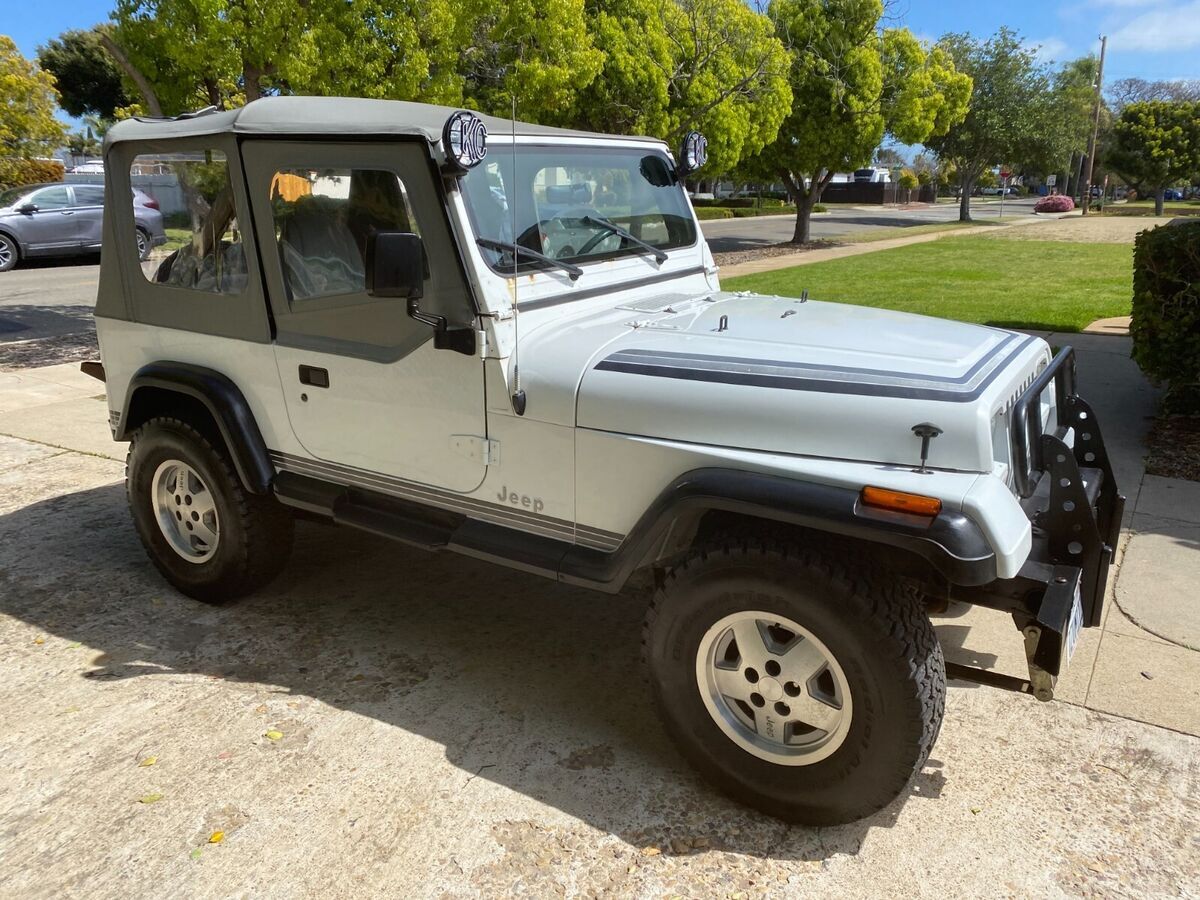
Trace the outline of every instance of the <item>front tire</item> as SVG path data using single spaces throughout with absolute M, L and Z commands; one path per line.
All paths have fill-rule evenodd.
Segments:
M 831 556 L 787 546 L 733 540 L 700 549 L 666 576 L 646 617 L 644 646 L 656 703 L 670 734 L 686 758 L 718 788 L 738 800 L 787 821 L 813 825 L 843 824 L 871 814 L 895 799 L 926 760 L 940 728 L 944 710 L 945 680 L 943 656 L 931 623 L 916 597 L 883 573 Z
M 7 271 L 15 267 L 19 260 L 19 249 L 15 241 L 11 238 L 4 234 L 0 234 L 0 272 Z
M 291 551 L 294 521 L 273 497 L 250 494 L 242 485 L 225 453 L 191 424 L 174 418 L 155 418 L 135 432 L 127 458 L 126 479 L 128 501 L 138 534 L 153 564 L 172 585 L 186 595 L 205 602 L 220 603 L 249 593 L 269 583 L 283 568 Z

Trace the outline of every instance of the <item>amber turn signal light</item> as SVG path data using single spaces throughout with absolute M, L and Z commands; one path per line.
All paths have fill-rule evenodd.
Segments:
M 876 487 L 867 486 L 863 488 L 861 496 L 862 502 L 867 506 L 923 516 L 935 516 L 941 511 L 942 501 L 937 498 L 902 492 Z

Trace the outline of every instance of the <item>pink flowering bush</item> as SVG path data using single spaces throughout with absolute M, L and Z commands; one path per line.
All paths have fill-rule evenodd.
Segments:
M 1039 213 L 1046 212 L 1065 212 L 1073 210 L 1075 207 L 1073 200 L 1068 196 L 1060 194 L 1044 196 L 1035 204 L 1034 211 Z

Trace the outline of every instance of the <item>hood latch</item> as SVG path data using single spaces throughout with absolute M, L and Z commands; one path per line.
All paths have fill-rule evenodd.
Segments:
M 911 427 L 912 432 L 921 439 L 920 466 L 916 471 L 920 474 L 928 474 L 927 461 L 931 440 L 942 434 L 943 430 L 929 421 Z

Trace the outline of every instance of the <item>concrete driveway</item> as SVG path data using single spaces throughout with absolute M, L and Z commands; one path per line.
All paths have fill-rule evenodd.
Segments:
M 1200 894 L 1200 738 L 1141 720 L 1188 707 L 1194 669 L 1165 672 L 1125 643 L 1097 686 L 1105 636 L 1089 630 L 1056 703 L 951 682 L 944 727 L 929 763 L 898 802 L 862 823 L 826 829 L 789 828 L 713 793 L 676 755 L 652 710 L 638 660 L 645 585 L 610 598 L 451 555 L 431 555 L 351 532 L 302 522 L 291 564 L 277 583 L 254 597 L 225 607 L 207 607 L 172 592 L 147 562 L 128 520 L 121 481 L 123 448 L 108 441 L 100 386 L 66 365 L 0 374 L 0 527 L 0 849 L 1 895 L 18 897 L 704 896 L 1186 896 Z M 1019 649 L 1018 635 L 1005 617 L 944 619 L 938 629 L 949 655 L 1005 668 Z M 1121 403 L 1147 404 L 1145 383 L 1109 389 L 1125 372 L 1103 346 L 1082 361 L 1083 378 Z M 1133 415 L 1105 425 L 1127 478 L 1145 422 Z M 1109 714 L 1103 701 L 1132 693 L 1135 678 L 1159 697 Z

